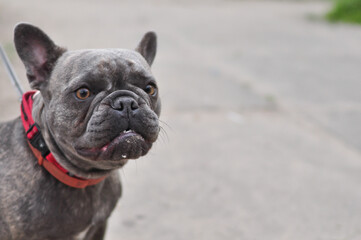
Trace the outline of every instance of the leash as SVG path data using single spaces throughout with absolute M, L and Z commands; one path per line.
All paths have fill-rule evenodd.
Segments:
M 24 92 L 22 88 L 10 62 L 2 46 L 0 44 L 0 55 L 6 69 L 9 77 L 13 85 L 16 89 L 19 97 L 19 101 L 21 101 L 22 97 Z

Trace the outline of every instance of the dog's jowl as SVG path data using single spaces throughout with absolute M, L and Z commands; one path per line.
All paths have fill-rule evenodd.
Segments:
M 121 195 L 121 186 L 117 170 L 129 160 L 138 158 L 146 154 L 158 137 L 159 129 L 160 100 L 156 81 L 150 69 L 156 53 L 156 35 L 152 32 L 146 33 L 135 50 L 115 49 L 103 49 L 70 51 L 58 46 L 40 29 L 28 24 L 18 24 L 15 29 L 14 41 L 17 52 L 25 66 L 28 81 L 33 90 L 24 94 L 19 112 L 19 117 L 12 121 L 0 124 L 0 240 L 40 240 L 103 239 L 108 218 Z

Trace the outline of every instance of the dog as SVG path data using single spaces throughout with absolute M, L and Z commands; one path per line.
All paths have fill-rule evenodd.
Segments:
M 0 240 L 73 240 L 77 239 L 92 240 L 104 239 L 107 220 L 121 195 L 121 185 L 117 169 L 121 168 L 129 159 L 136 159 L 147 154 L 160 133 L 159 118 L 161 106 L 157 83 L 151 71 L 151 66 L 156 55 L 157 41 L 155 32 L 146 33 L 135 50 L 117 49 L 98 49 L 69 51 L 57 45 L 38 27 L 25 23 L 20 23 L 14 29 L 14 41 L 17 53 L 24 64 L 30 87 L 34 90 L 24 94 L 21 106 L 21 116 L 11 121 L 0 124 Z

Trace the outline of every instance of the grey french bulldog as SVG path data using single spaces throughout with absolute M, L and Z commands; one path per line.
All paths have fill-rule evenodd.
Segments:
M 121 195 L 121 185 L 117 170 L 123 166 L 129 159 L 136 159 L 146 154 L 156 140 L 160 131 L 159 118 L 161 105 L 156 81 L 150 68 L 156 53 L 156 35 L 152 32 L 146 33 L 135 50 L 109 49 L 68 51 L 56 45 L 42 30 L 29 24 L 21 23 L 16 26 L 14 36 L 16 49 L 25 66 L 28 80 L 32 89 L 39 90 L 32 96 L 33 106 L 31 114 L 48 148 L 60 166 L 68 171 L 67 175 L 83 179 L 103 179 L 99 183 L 82 188 L 74 188 L 61 182 L 42 166 L 37 163 L 39 159 L 31 148 L 21 118 L 0 124 L 0 240 L 71 240 L 75 239 L 98 240 L 104 238 L 107 220 Z

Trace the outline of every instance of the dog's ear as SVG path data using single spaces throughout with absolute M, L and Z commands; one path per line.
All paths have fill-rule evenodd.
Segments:
M 157 37 L 155 33 L 153 32 L 147 32 L 143 37 L 138 46 L 136 49 L 136 51 L 140 53 L 143 56 L 150 66 L 151 66 L 155 57 L 157 48 Z
M 14 41 L 16 49 L 18 54 L 25 66 L 27 75 L 31 88 L 41 90 L 45 86 L 48 79 L 53 69 L 54 65 L 57 60 L 66 50 L 66 49 L 57 46 L 43 31 L 36 27 L 32 25 L 24 23 L 20 23 L 15 27 L 14 34 Z

